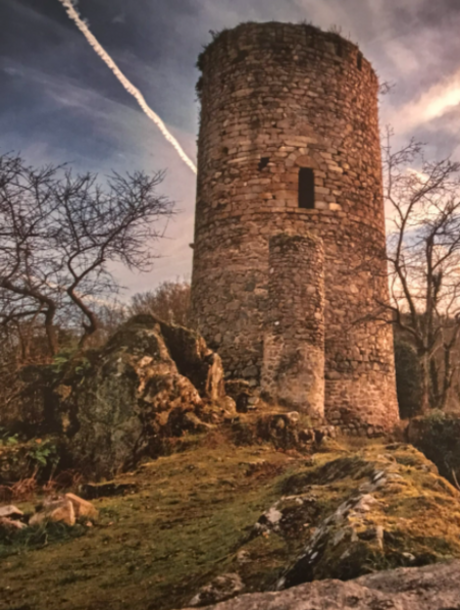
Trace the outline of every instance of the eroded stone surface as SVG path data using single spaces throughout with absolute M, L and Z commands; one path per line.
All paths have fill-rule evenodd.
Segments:
M 241 579 L 238 573 L 229 573 L 217 577 L 210 583 L 204 586 L 196 596 L 190 602 L 191 606 L 195 607 L 202 606 L 207 604 L 222 601 L 234 597 L 242 592 L 244 588 L 244 584 Z
M 71 502 L 73 506 L 76 519 L 85 518 L 94 520 L 98 518 L 98 512 L 92 503 L 85 500 L 72 493 L 66 493 L 65 498 Z
M 3 534 L 7 536 L 12 535 L 23 529 L 28 526 L 24 523 L 15 519 L 10 518 L 6 517 L 0 517 L 0 536 Z
M 221 409 L 225 413 L 235 407 L 233 401 L 225 396 L 222 365 L 219 356 L 211 351 L 200 336 L 185 328 L 168 325 L 150 315 L 142 315 L 132 319 L 122 326 L 99 353 L 83 378 L 73 385 L 71 379 L 66 392 L 61 392 L 61 413 L 69 422 L 70 451 L 74 462 L 92 477 L 111 477 L 116 473 L 133 466 L 143 454 L 154 455 L 162 450 L 165 438 L 180 437 L 186 430 L 203 431 L 209 429 L 216 414 L 211 408 L 222 400 Z
M 63 496 L 54 496 L 46 498 L 38 508 L 37 512 L 29 519 L 29 526 L 35 526 L 50 522 L 62 522 L 72 528 L 78 520 L 93 521 L 97 520 L 98 516 L 98 512 L 93 504 L 71 493 L 68 493 Z
M 261 388 L 264 397 L 272 402 L 293 408 L 314 417 L 320 418 L 324 416 L 324 251 L 321 239 L 311 237 L 282 233 L 271 238 L 269 248 L 269 305 L 264 332 L 264 346 Z
M 43 524 L 49 521 L 54 522 L 61 522 L 68 526 L 73 527 L 76 522 L 76 518 L 74 504 L 67 497 L 60 497 L 56 498 L 50 498 L 45 500 L 41 508 L 33 515 L 29 521 L 29 526 L 35 526 Z
M 20 509 L 13 505 L 7 505 L 5 506 L 1 506 L 0 509 L 0 518 L 16 519 L 20 519 L 24 514 Z
M 460 561 L 454 561 L 449 563 L 429 566 L 422 568 L 404 568 L 363 577 L 353 581 L 343 582 L 335 580 L 318 581 L 275 593 L 262 593 L 247 595 L 213 606 L 208 606 L 208 610 L 293 610 L 405 610 L 455 610 L 459 609 L 460 591 Z

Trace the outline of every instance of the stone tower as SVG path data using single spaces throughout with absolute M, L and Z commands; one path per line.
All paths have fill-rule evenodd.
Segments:
M 198 63 L 202 73 L 198 86 L 202 106 L 198 159 L 198 177 L 192 294 L 194 320 L 210 345 L 220 353 L 229 377 L 246 379 L 274 401 L 316 415 L 324 414 L 330 423 L 348 427 L 387 429 L 398 420 L 391 326 L 375 320 L 376 304 L 388 299 L 387 274 L 384 258 L 385 236 L 378 115 L 378 82 L 372 67 L 355 45 L 333 33 L 325 33 L 311 26 L 274 23 L 249 23 L 221 33 L 202 54 Z

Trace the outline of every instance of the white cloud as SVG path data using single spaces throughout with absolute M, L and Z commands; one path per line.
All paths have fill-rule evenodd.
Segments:
M 418 71 L 421 67 L 420 63 L 421 59 L 420 52 L 415 52 L 415 50 L 409 47 L 399 40 L 393 40 L 384 46 L 386 54 L 393 64 L 392 69 L 401 77 L 405 77 Z
M 427 125 L 431 122 L 442 117 L 456 108 L 460 107 L 460 70 L 447 78 L 435 84 L 426 91 L 420 94 L 417 99 L 409 102 L 402 107 L 393 109 L 393 115 L 390 120 L 396 130 L 402 133 L 406 133 L 422 125 Z

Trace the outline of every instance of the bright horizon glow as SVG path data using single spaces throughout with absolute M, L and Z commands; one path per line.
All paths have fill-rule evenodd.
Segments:
M 128 93 L 134 97 L 143 111 L 156 125 L 167 141 L 171 143 L 181 158 L 196 175 L 197 169 L 195 165 L 185 152 L 180 144 L 177 140 L 169 131 L 159 116 L 150 108 L 141 92 L 132 84 L 120 70 L 115 62 L 100 44 L 96 38 L 91 32 L 86 24 L 80 17 L 74 5 L 71 0 L 58 0 L 64 7 L 69 17 L 83 34 L 90 45 L 100 58 L 105 62 Z

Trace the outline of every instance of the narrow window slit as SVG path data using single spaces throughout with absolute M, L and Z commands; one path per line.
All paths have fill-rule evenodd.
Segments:
M 270 158 L 268 157 L 262 157 L 259 162 L 258 169 L 260 171 L 261 171 L 266 167 L 267 167 L 270 160 Z
M 357 66 L 359 70 L 362 70 L 363 62 L 363 56 L 361 52 L 359 52 L 357 56 Z
M 314 175 L 313 169 L 309 168 L 300 168 L 299 173 L 299 197 L 298 202 L 299 208 L 308 209 L 314 209 L 315 207 Z

